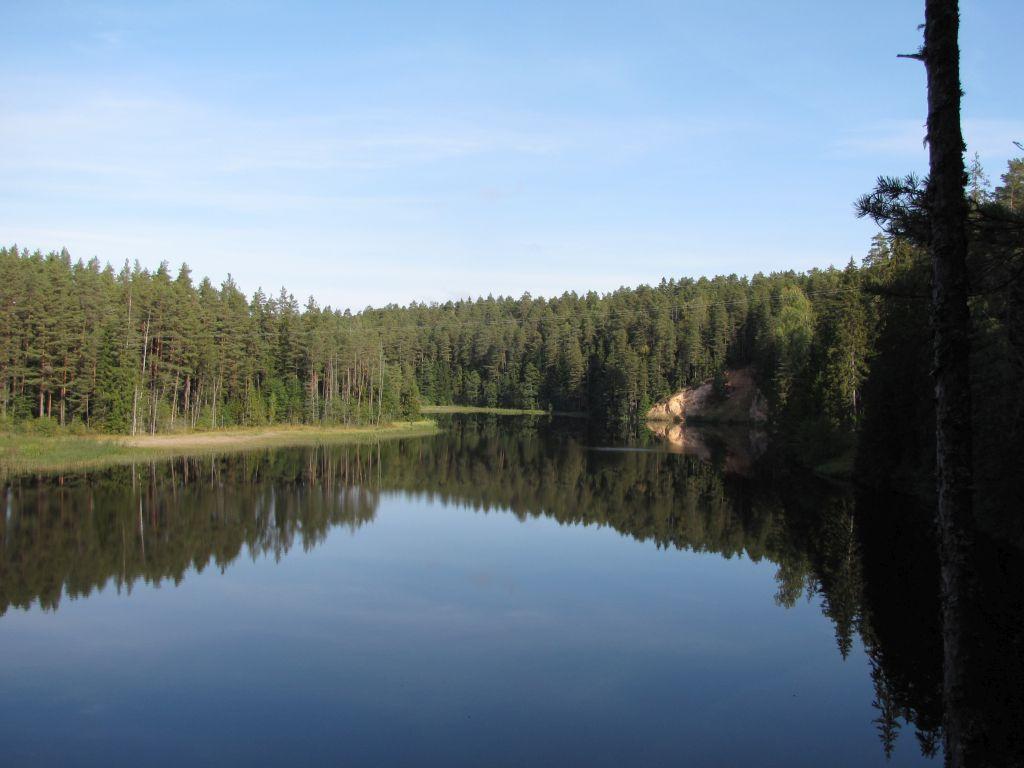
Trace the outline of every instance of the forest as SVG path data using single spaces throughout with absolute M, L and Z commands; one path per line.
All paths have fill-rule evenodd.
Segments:
M 934 458 L 929 371 L 929 274 L 921 202 L 925 181 L 886 178 L 857 204 L 860 214 L 874 218 L 883 228 L 860 263 L 837 269 L 692 279 L 664 279 L 657 285 L 551 298 L 502 297 L 346 311 L 297 301 L 289 292 L 244 294 L 230 276 L 218 287 L 206 277 L 196 282 L 186 264 L 174 273 L 166 262 L 151 272 L 137 262 L 117 270 L 97 260 L 73 260 L 70 254 L 0 247 L 0 417 L 6 425 L 42 431 L 63 429 L 131 433 L 287 423 L 369 423 L 413 417 L 422 403 L 514 407 L 583 413 L 615 430 L 635 429 L 652 402 L 681 388 L 712 380 L 721 385 L 727 368 L 750 366 L 769 404 L 772 432 L 792 455 L 810 464 L 859 451 L 859 469 L 869 476 L 873 466 L 898 483 L 927 490 Z M 993 190 L 976 157 L 970 173 L 972 300 L 979 482 L 1006 490 L 1014 482 L 1005 446 L 1019 444 L 1022 406 L 1015 394 L 1024 373 L 1024 295 L 1021 223 L 1024 206 L 1024 159 L 1012 159 Z

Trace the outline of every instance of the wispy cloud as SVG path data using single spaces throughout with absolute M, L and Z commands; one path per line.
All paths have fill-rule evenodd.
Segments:
M 0 161 L 7 168 L 58 168 L 64 170 L 126 174 L 157 174 L 190 167 L 208 172 L 235 172 L 268 169 L 302 170 L 369 169 L 422 164 L 489 152 L 542 155 L 557 148 L 549 136 L 527 130 L 513 131 L 453 122 L 423 121 L 401 115 L 361 114 L 276 119 L 254 118 L 188 102 L 98 95 L 64 106 L 9 113 L 0 124 L 0 140 L 7 149 Z
M 736 128 L 717 120 L 616 119 L 586 120 L 524 114 L 441 118 L 433 115 L 381 110 L 299 116 L 265 117 L 238 113 L 219 106 L 176 99 L 101 92 L 82 96 L 56 98 L 33 109 L 10 109 L 0 124 L 0 142 L 7 150 L 0 155 L 0 167 L 12 170 L 50 170 L 143 177 L 200 172 L 204 175 L 272 170 L 295 171 L 369 170 L 419 166 L 485 155 L 540 157 L 595 150 L 610 158 L 640 154 L 703 136 L 717 135 Z M 5 103 L 22 103 L 14 94 L 0 96 Z
M 296 213 L 307 218 L 317 214 L 365 222 L 367 211 L 391 209 L 395 221 L 434 209 L 452 196 L 469 196 L 493 206 L 530 192 L 515 175 L 528 167 L 542 172 L 565 162 L 590 169 L 624 163 L 665 151 L 678 159 L 700 152 L 701 144 L 737 130 L 737 126 L 707 119 L 608 118 L 599 120 L 528 114 L 443 116 L 384 109 L 301 115 L 253 115 L 219 105 L 178 98 L 103 91 L 73 95 L 66 92 L 31 99 L 17 98 L 10 86 L 0 90 L 0 101 L 15 105 L 0 122 L 0 172 L 22 179 L 19 196 L 94 207 L 124 214 L 142 207 L 252 215 Z

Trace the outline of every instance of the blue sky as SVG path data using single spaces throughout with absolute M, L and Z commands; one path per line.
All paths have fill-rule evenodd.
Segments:
M 919 63 L 894 57 L 917 48 L 924 2 L 422 2 L 0 2 L 0 241 L 119 263 L 128 258 L 154 268 L 163 259 L 219 281 L 229 272 L 245 290 L 280 288 L 341 308 L 484 295 L 600 290 L 682 276 L 840 265 L 866 252 L 874 227 L 853 217 L 852 203 L 879 175 L 923 171 L 924 71 Z M 1024 28 L 1024 2 L 962 2 L 962 38 L 966 138 L 995 181 L 1024 135 L 1018 32 Z

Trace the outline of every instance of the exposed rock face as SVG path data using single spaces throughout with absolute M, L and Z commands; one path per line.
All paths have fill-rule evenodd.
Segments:
M 696 415 L 706 408 L 707 402 L 713 394 L 712 385 L 709 381 L 697 387 L 685 389 L 658 402 L 647 412 L 646 417 L 648 421 L 656 421 L 679 422 L 685 421 L 687 414 Z
M 716 397 L 712 383 L 706 382 L 696 387 L 687 388 L 656 403 L 646 414 L 646 420 L 653 422 L 683 422 L 689 419 L 735 423 L 762 422 L 767 419 L 767 402 L 755 384 L 750 368 L 730 370 L 726 372 L 725 398 Z

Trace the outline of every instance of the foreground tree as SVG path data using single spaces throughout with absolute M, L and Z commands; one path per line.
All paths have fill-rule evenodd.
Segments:
M 914 325 L 883 323 L 878 359 L 889 363 L 873 365 L 874 380 L 889 394 L 928 375 L 934 388 L 932 433 L 903 443 L 912 452 L 914 442 L 933 445 L 943 624 L 943 693 L 945 751 L 948 766 L 1018 765 L 1024 763 L 1024 739 L 1017 737 L 1022 710 L 1018 687 L 1023 665 L 992 654 L 993 645 L 1019 647 L 1023 639 L 1006 617 L 1018 613 L 1019 594 L 1000 585 L 1014 583 L 1007 546 L 1020 519 L 1009 511 L 1020 494 L 1002 494 L 989 465 L 1000 465 L 1000 476 L 1019 477 L 1013 468 L 1021 454 L 1009 398 L 1002 394 L 1020 379 L 1011 375 L 1020 365 L 1020 289 L 1024 272 L 1024 219 L 1013 210 L 1003 188 L 990 201 L 977 162 L 973 168 L 975 195 L 967 199 L 960 115 L 958 4 L 950 0 L 926 0 L 925 45 L 913 58 L 922 60 L 927 68 L 930 177 L 923 183 L 914 177 L 880 179 L 875 191 L 859 200 L 859 211 L 881 223 L 895 245 L 909 243 L 911 259 L 901 268 L 900 261 L 880 253 L 870 261 L 883 299 L 883 318 L 916 317 L 911 305 L 928 303 L 927 324 L 932 339 L 930 373 L 914 378 L 912 365 L 885 385 L 886 367 L 903 365 L 892 356 L 892 332 L 912 337 Z M 860 447 L 877 446 L 877 422 Z M 886 434 L 902 432 L 891 421 L 883 427 Z M 974 478 L 982 477 L 985 493 L 977 493 Z
M 973 532 L 972 505 L 972 457 L 970 365 L 970 329 L 966 185 L 967 181 L 963 158 L 964 146 L 960 122 L 961 90 L 959 70 L 959 12 L 957 0 L 926 0 L 924 42 L 920 55 L 927 69 L 928 105 L 927 133 L 930 175 L 925 193 L 931 226 L 930 249 L 932 264 L 932 319 L 936 421 L 937 514 L 941 559 L 944 630 L 944 675 L 946 759 L 950 767 L 976 764 L 972 757 L 985 730 L 976 710 L 968 705 L 971 644 L 963 638 L 973 600 L 971 558 Z

